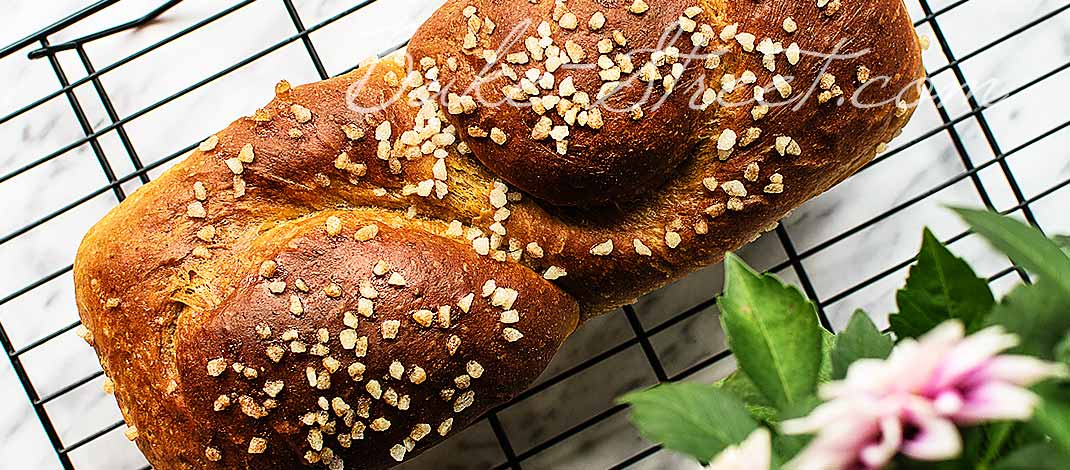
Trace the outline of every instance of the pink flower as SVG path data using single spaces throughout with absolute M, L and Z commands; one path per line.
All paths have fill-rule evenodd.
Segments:
M 727 447 L 707 466 L 705 470 L 768 470 L 771 465 L 771 435 L 767 428 L 759 428 L 754 431 L 739 445 Z
M 1038 398 L 1025 388 L 1045 379 L 1066 375 L 1066 366 L 1046 362 L 1027 356 L 998 354 L 1017 345 L 1018 339 L 997 326 L 985 329 L 966 338 L 962 322 L 951 320 L 940 325 L 918 340 L 908 339 L 900 342 L 887 360 L 860 360 L 852 364 L 844 381 L 827 384 L 821 391 L 822 398 L 832 399 L 861 394 L 878 398 L 902 395 L 918 396 L 931 401 L 937 414 L 960 424 L 972 424 L 984 421 L 1029 419 Z
M 783 431 L 790 434 L 816 433 L 814 440 L 788 466 L 798 470 L 882 469 L 898 452 L 917 460 L 937 461 L 953 458 L 961 451 L 961 439 L 955 425 L 967 425 L 996 420 L 1024 420 L 1031 416 L 1039 398 L 1025 388 L 1042 380 L 1067 374 L 1065 366 L 1045 362 L 1031 357 L 999 354 L 1017 344 L 1017 338 L 998 327 L 992 327 L 965 338 L 964 326 L 959 321 L 947 321 L 918 340 L 909 339 L 901 341 L 886 360 L 863 359 L 852 364 L 845 379 L 822 386 L 820 396 L 827 401 L 806 417 L 783 423 Z
M 866 396 L 832 400 L 818 407 L 808 417 L 783 422 L 782 431 L 788 434 L 817 434 L 807 447 L 788 464 L 788 468 L 796 470 L 833 470 L 882 469 L 898 452 L 919 460 L 946 460 L 959 454 L 962 445 L 958 431 L 952 423 L 936 415 L 927 400 L 907 395 L 881 400 Z

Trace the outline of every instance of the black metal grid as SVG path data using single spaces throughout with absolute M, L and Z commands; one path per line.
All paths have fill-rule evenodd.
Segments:
M 257 0 L 245 0 L 223 9 L 135 53 L 97 70 L 83 47 L 89 42 L 145 24 L 160 15 L 182 0 L 168 0 L 142 18 L 61 44 L 51 44 L 49 38 L 94 14 L 116 4 L 119 0 L 101 0 L 27 37 L 0 50 L 0 60 L 48 60 L 61 88 L 14 111 L 0 110 L 0 126 L 56 98 L 65 96 L 84 136 L 55 151 L 39 157 L 0 176 L 0 185 L 87 143 L 109 183 L 85 195 L 73 197 L 69 203 L 9 233 L 0 234 L 0 247 L 102 194 L 112 192 L 117 202 L 127 197 L 122 184 L 135 180 L 147 184 L 150 173 L 192 150 L 193 144 L 150 164 L 144 165 L 123 126 L 130 122 L 287 45 L 300 41 L 320 78 L 329 77 L 310 34 L 357 12 L 378 0 L 363 0 L 313 25 L 305 25 L 292 0 L 260 0 L 282 2 L 295 28 L 295 33 L 171 95 L 123 117 L 118 114 L 100 77 L 169 43 L 252 4 Z M 805 250 L 797 250 L 787 229 L 780 225 L 775 234 L 788 259 L 769 269 L 776 273 L 795 273 L 805 292 L 817 304 L 822 324 L 829 328 L 833 326 L 824 309 L 901 270 L 914 261 L 908 258 L 840 292 L 820 299 L 803 264 L 805 260 L 962 181 L 970 180 L 981 202 L 993 209 L 993 201 L 979 173 L 990 167 L 999 168 L 1017 203 L 1002 212 L 1019 213 L 1032 225 L 1040 227 L 1030 205 L 1070 185 L 1069 178 L 1027 199 L 1006 159 L 1070 126 L 1068 120 L 1013 148 L 1004 150 L 997 140 L 983 111 L 1070 68 L 1069 61 L 1024 83 L 994 102 L 980 103 L 973 97 L 961 64 L 1070 9 L 1070 2 L 1060 6 L 1023 26 L 998 37 L 966 55 L 955 56 L 940 25 L 939 17 L 972 1 L 957 0 L 935 11 L 926 0 L 918 0 L 925 15 L 914 24 L 931 28 L 935 43 L 947 60 L 947 64 L 929 71 L 930 78 L 951 72 L 964 93 L 970 111 L 952 117 L 944 107 L 936 106 L 942 124 L 898 145 L 882 155 L 862 171 L 902 153 L 930 137 L 946 132 L 962 164 L 963 171 L 914 197 L 887 208 L 860 223 Z M 644 327 L 633 305 L 622 308 L 634 336 L 549 378 L 488 413 L 486 419 L 501 447 L 505 460 L 492 468 L 521 470 L 532 457 L 625 410 L 622 405 L 610 407 L 519 453 L 515 451 L 497 414 L 635 346 L 639 346 L 658 381 L 675 381 L 687 378 L 731 356 L 726 350 L 716 353 L 675 374 L 668 374 L 650 338 L 714 306 L 712 297 L 651 327 Z M 0 315 L 0 342 L 63 469 L 75 469 L 70 456 L 73 451 L 123 426 L 121 420 L 74 441 L 63 441 L 45 407 L 48 403 L 102 376 L 100 371 L 75 380 L 48 395 L 39 394 L 22 359 L 25 354 L 78 327 L 76 321 L 16 349 L 6 331 Z M 110 121 L 95 129 L 73 90 L 90 82 Z M 966 147 L 955 125 L 974 120 L 994 157 L 978 160 Z M 111 132 L 118 137 L 134 171 L 118 176 L 98 140 Z M 0 308 L 71 271 L 70 264 L 0 298 Z M 67 77 L 58 55 L 73 51 L 88 75 L 71 83 Z M 621 469 L 637 464 L 661 450 L 655 446 L 640 451 L 610 468 Z M 991 282 L 1014 273 L 1028 282 L 1026 275 L 1012 266 L 990 277 Z M 953 244 L 969 235 L 965 231 L 945 241 Z M 937 90 L 930 90 L 931 99 L 938 104 L 942 98 Z M 36 45 L 26 58 L 15 53 Z M 390 52 L 406 45 L 401 43 L 384 52 Z

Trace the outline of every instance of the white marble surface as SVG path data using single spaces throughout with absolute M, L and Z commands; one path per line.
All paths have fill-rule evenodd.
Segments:
M 929 225 L 944 239 L 959 234 L 964 227 L 942 208 L 945 204 L 981 204 L 974 182 L 966 178 L 818 252 L 810 249 L 962 174 L 961 148 L 975 166 L 989 163 L 998 152 L 1013 152 L 1005 161 L 1028 199 L 1070 178 L 1070 133 L 1060 131 L 1020 151 L 1018 147 L 1064 122 L 1070 95 L 1064 93 L 1070 77 L 1060 72 L 983 112 L 998 149 L 989 144 L 978 120 L 970 117 L 955 125 L 960 143 L 943 130 L 875 165 L 795 212 L 784 224 L 797 250 L 807 255 L 801 264 L 821 300 L 828 299 L 909 258 L 916 249 L 922 226 Z M 616 395 L 656 381 L 624 315 L 608 315 L 581 328 L 553 363 L 547 379 L 600 353 L 630 343 L 608 359 L 505 410 L 500 417 L 514 449 L 520 454 L 611 408 Z M 260 0 L 102 76 L 101 81 L 122 118 L 294 35 L 295 29 L 280 0 Z M 1062 13 L 978 55 L 972 52 L 1065 4 L 1054 0 L 972 0 L 938 18 L 954 57 L 972 56 L 961 65 L 970 85 L 1006 93 L 1070 61 L 1070 13 Z M 142 162 L 159 161 L 264 102 L 277 78 L 306 83 L 318 77 L 301 41 L 293 41 L 239 69 L 136 118 L 124 126 Z M 662 323 L 720 291 L 721 268 L 712 267 L 641 301 L 636 310 L 644 327 L 658 329 L 651 342 L 669 375 L 679 374 L 723 349 L 723 340 L 713 307 L 665 328 Z M 107 184 L 91 146 L 83 145 L 0 185 L 0 236 L 6 236 Z M 70 264 L 80 235 L 117 200 L 107 191 L 0 246 L 0 299 Z M 433 0 L 381 0 L 310 35 L 330 75 L 342 72 L 367 56 L 402 42 L 438 3 Z M 9 361 L 0 358 L 0 469 L 59 469 L 59 464 Z M 0 174 L 5 174 L 85 136 L 63 95 L 0 126 Z M 611 466 L 646 446 L 619 412 L 524 461 L 524 469 L 590 469 Z M 0 320 L 17 349 L 76 320 L 70 275 L 65 274 L 0 306 Z M 88 348 L 69 331 L 20 357 L 38 393 L 45 396 L 100 369 Z M 150 26 L 94 42 L 85 49 L 98 70 L 227 7 L 232 1 L 190 0 L 180 5 Z M 112 398 L 102 393 L 100 377 L 45 405 L 64 444 L 71 444 L 120 419 Z M 484 421 L 404 467 L 408 469 L 487 468 L 505 459 L 489 425 Z M 27 49 L 0 61 L 0 115 L 5 115 L 59 88 L 49 62 L 25 60 Z M 0 44 L 6 44 L 90 3 L 85 0 L 5 1 Z M 145 464 L 135 448 L 114 430 L 70 453 L 78 469 L 135 469 Z M 905 270 L 899 270 L 824 308 L 835 324 L 842 325 L 851 311 L 863 306 L 881 320 L 893 307 L 891 294 L 902 282 Z M 151 9 L 159 0 L 126 0 L 49 39 L 56 43 L 127 20 Z M 1050 232 L 1070 232 L 1070 189 L 1062 189 L 1030 205 L 1042 227 Z M 978 177 L 998 209 L 1018 205 L 1000 165 L 990 165 Z M 948 115 L 954 120 L 971 110 L 952 72 L 944 71 L 934 79 Z M 971 236 L 953 247 L 988 275 L 1010 265 Z M 295 0 L 305 25 L 316 25 L 354 4 L 353 0 Z M 742 252 L 749 261 L 765 269 L 788 259 L 776 235 L 764 237 Z M 943 124 L 928 98 L 893 149 Z M 74 90 L 94 130 L 111 124 L 95 91 L 90 83 Z M 102 151 L 119 176 L 134 170 L 115 131 L 99 138 Z M 694 468 L 679 456 L 661 452 L 635 466 L 646 469 Z M 58 59 L 71 81 L 87 75 L 74 52 L 63 52 Z M 929 70 L 941 69 L 949 60 L 935 40 L 925 57 Z M 691 379 L 711 381 L 732 368 L 725 362 L 700 370 Z M 918 0 L 906 0 L 916 19 L 925 16 Z M 1015 280 L 1012 274 L 994 282 L 1002 290 Z M 801 275 L 790 266 L 780 274 L 793 281 Z M 954 2 L 950 0 L 929 0 L 934 11 Z M 129 193 L 139 184 L 136 178 L 122 186 Z M 920 31 L 935 39 L 929 25 Z

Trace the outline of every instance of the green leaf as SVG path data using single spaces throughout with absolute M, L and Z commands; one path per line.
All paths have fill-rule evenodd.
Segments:
M 966 442 L 966 450 L 961 457 L 974 461 L 976 467 L 988 468 L 1006 449 L 1010 444 L 1009 442 L 1014 436 L 1019 423 L 1002 421 L 990 423 L 972 429 L 979 431 L 981 438 L 981 450 L 973 447 L 976 443 Z
M 731 395 L 711 385 L 688 383 L 661 384 L 646 391 L 629 393 L 618 400 L 632 406 L 631 419 L 644 438 L 662 444 L 667 448 L 682 452 L 706 463 L 728 446 L 742 442 L 759 425 L 750 416 L 740 401 Z
M 832 351 L 831 360 L 833 372 L 831 377 L 836 380 L 844 378 L 851 363 L 863 358 L 882 359 L 887 358 L 894 346 L 894 340 L 880 331 L 864 311 L 858 309 L 852 317 L 846 329 L 837 336 L 836 345 Z
M 832 353 L 837 343 L 837 336 L 823 328 L 820 330 L 822 339 L 821 350 L 821 362 L 818 374 L 818 383 L 825 383 L 833 380 L 833 374 L 834 370 L 832 360 Z
M 1019 336 L 1020 344 L 1014 352 L 1029 354 L 1048 360 L 1053 360 L 1055 347 L 1070 332 L 1070 298 L 1045 278 L 1032 285 L 1021 285 L 1015 288 L 995 306 L 988 320 L 988 324 L 1001 325 L 1009 332 Z
M 917 466 L 917 462 L 910 462 L 914 465 L 899 468 L 919 469 L 944 468 L 951 470 L 967 469 L 972 470 L 987 470 L 992 468 L 993 463 L 1009 451 L 1042 438 L 1042 436 L 1026 432 L 1026 428 L 1021 423 L 1007 422 L 993 422 L 977 426 L 960 427 L 959 431 L 962 437 L 963 450 L 956 459 L 946 461 L 939 467 Z
M 994 466 L 992 470 L 1063 470 L 1070 466 L 1070 455 L 1052 444 L 1042 443 L 1029 445 L 1018 449 L 1001 460 Z
M 898 469 L 921 470 L 967 470 L 965 469 L 976 470 L 972 468 L 963 466 L 958 460 L 938 461 L 937 462 L 913 460 L 899 453 L 893 460 L 892 464 L 884 468 Z
M 728 337 L 728 343 L 740 367 L 766 397 L 779 409 L 784 409 L 813 395 L 817 386 L 822 356 L 821 330 L 814 305 L 796 288 L 782 283 L 773 275 L 759 275 L 737 257 L 729 253 L 725 261 L 726 276 L 725 293 L 718 299 L 723 327 Z
M 1054 360 L 1067 365 L 1070 366 L 1070 332 L 1068 332 L 1056 345 L 1053 352 Z
M 720 389 L 731 394 L 743 402 L 745 407 L 754 419 L 761 422 L 772 423 L 776 421 L 777 410 L 750 379 L 741 371 L 737 370 L 720 381 L 715 385 Z
M 1005 254 L 1015 263 L 1029 271 L 1039 274 L 1043 278 L 1055 283 L 1067 294 L 1070 295 L 1070 255 L 1064 253 L 1056 243 L 1048 239 L 1038 230 L 1014 219 L 993 212 L 958 208 L 954 209 L 971 227 L 975 231 L 989 241 L 992 245 Z
M 794 403 L 791 407 L 778 411 L 742 371 L 738 370 L 718 383 L 720 388 L 743 400 L 748 410 L 755 419 L 772 427 L 785 420 L 806 416 L 821 403 L 816 395 L 812 395 L 801 402 Z M 806 435 L 775 435 L 773 439 L 775 454 L 788 461 L 802 450 L 813 437 Z M 819 384 L 831 380 L 832 372 L 832 364 L 831 355 L 836 343 L 837 337 L 822 328 L 822 361 L 819 373 Z
M 716 383 L 717 387 L 732 394 L 743 402 L 748 410 L 755 419 L 764 423 L 775 424 L 786 417 L 785 412 L 777 410 L 769 400 L 746 375 L 743 371 L 738 370 Z M 831 354 L 836 342 L 836 336 L 822 329 L 822 361 L 819 373 L 819 384 L 831 380 L 832 371 Z M 800 416 L 805 414 L 815 406 L 816 396 L 811 400 L 804 401 L 802 407 L 804 412 Z M 794 407 L 786 413 L 793 413 L 798 408 Z
M 785 461 L 789 461 L 804 449 L 808 443 L 815 437 L 811 435 L 797 435 L 777 434 L 773 440 L 773 445 L 774 453 Z
M 892 330 L 900 340 L 920 336 L 947 320 L 960 319 L 969 331 L 975 331 L 982 323 L 984 318 L 990 311 L 995 301 L 986 280 L 978 277 L 966 262 L 952 254 L 927 228 L 923 235 L 923 240 L 917 263 L 911 269 L 905 287 L 899 290 L 896 297 L 899 313 L 891 315 L 889 319 Z
M 1070 236 L 1066 235 L 1055 235 L 1052 240 L 1055 244 L 1065 253 L 1070 257 Z
M 1032 424 L 1040 431 L 1050 437 L 1053 443 L 1063 448 L 1064 451 L 1070 453 L 1070 404 L 1051 399 L 1044 399 L 1041 405 L 1036 408 L 1033 418 Z

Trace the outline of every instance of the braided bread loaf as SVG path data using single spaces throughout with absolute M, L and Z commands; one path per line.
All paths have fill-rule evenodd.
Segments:
M 909 119 L 922 73 L 918 41 L 901 1 L 760 0 L 450 0 L 419 29 L 407 49 L 340 77 L 298 87 L 280 81 L 272 102 L 204 141 L 189 157 L 130 197 L 89 231 L 80 247 L 74 271 L 85 339 L 94 346 L 128 424 L 127 432 L 157 469 L 385 468 L 434 444 L 530 385 L 579 322 L 624 304 L 710 263 L 752 240 L 798 205 L 842 180 L 871 159 Z M 800 51 L 846 54 L 833 59 Z

